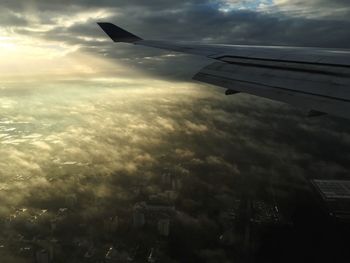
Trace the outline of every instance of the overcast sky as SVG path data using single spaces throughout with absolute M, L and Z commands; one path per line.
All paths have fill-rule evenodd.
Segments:
M 110 21 L 144 38 L 157 39 L 178 39 L 219 43 L 284 45 L 350 48 L 350 38 L 348 33 L 349 23 L 349 7 L 346 0 L 311 0 L 307 1 L 291 0 L 247 0 L 243 1 L 225 0 L 210 0 L 148 1 L 136 0 L 126 1 L 122 0 L 82 1 L 51 1 L 29 0 L 11 1 L 1 0 L 0 20 L 1 54 L 2 60 L 0 67 L 2 78 L 14 75 L 75 75 L 108 74 L 115 71 L 113 64 L 126 65 L 139 68 L 146 73 L 156 73 L 163 77 L 167 75 L 178 75 L 192 68 L 192 63 L 185 67 L 182 57 L 171 58 L 171 63 L 165 52 L 144 48 L 136 48 L 123 45 L 115 46 L 96 25 L 96 21 Z M 181 61 L 180 72 L 173 72 L 172 64 Z M 193 65 L 201 65 L 202 61 L 192 61 Z

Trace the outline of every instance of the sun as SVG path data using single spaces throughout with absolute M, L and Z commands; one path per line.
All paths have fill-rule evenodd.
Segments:
M 90 75 L 96 77 L 97 71 L 112 67 L 111 63 L 105 59 L 99 58 L 91 54 L 81 53 L 78 46 L 70 46 L 60 42 L 41 39 L 23 35 L 18 35 L 8 32 L 0 31 L 0 82 L 10 82 L 22 80 L 32 80 L 66 78 L 71 78 L 83 75 Z

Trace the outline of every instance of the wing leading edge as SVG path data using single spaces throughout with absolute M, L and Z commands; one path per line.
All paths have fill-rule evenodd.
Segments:
M 105 32 L 116 42 L 124 42 L 156 48 L 208 57 L 217 61 L 204 68 L 194 76 L 195 80 L 223 87 L 228 90 L 227 94 L 242 92 L 284 102 L 316 112 L 332 114 L 350 119 L 350 50 L 272 46 L 274 47 L 234 45 L 209 45 L 180 42 L 145 40 L 124 30 L 110 23 L 98 23 Z

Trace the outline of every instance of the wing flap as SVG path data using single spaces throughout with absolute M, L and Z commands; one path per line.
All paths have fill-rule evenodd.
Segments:
M 337 77 L 317 74 L 312 77 L 305 73 L 285 70 L 275 70 L 263 68 L 229 64 L 220 62 L 216 62 L 204 68 L 192 78 L 196 80 L 230 89 L 284 102 L 301 107 L 328 113 L 348 118 L 350 118 L 350 105 L 349 78 L 342 78 L 346 83 L 345 85 L 336 81 Z M 317 77 L 325 78 L 321 81 Z

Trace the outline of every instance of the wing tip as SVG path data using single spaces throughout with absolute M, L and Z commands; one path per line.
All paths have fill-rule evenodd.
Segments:
M 115 42 L 119 42 L 132 43 L 142 40 L 143 39 L 139 37 L 115 25 L 109 22 L 97 22 L 98 26 L 100 26 L 103 31 Z

